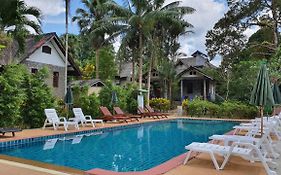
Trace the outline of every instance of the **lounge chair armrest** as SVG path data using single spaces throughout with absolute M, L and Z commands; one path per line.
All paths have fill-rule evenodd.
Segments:
M 252 143 L 246 142 L 233 142 L 230 149 L 230 152 L 232 152 L 235 147 L 238 146 L 242 146 L 249 149 L 252 149 L 258 152 L 258 148 L 254 145 Z
M 65 117 L 59 117 L 59 121 L 67 122 L 65 121 L 67 121 Z
M 68 121 L 75 122 L 77 122 L 77 119 L 75 118 L 69 118 Z
M 91 115 L 85 115 L 85 118 L 88 119 L 92 120 L 92 119 Z

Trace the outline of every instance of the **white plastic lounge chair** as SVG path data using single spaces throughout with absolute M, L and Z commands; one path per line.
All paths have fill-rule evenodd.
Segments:
M 281 140 L 281 133 L 278 122 L 274 121 L 269 121 L 271 122 L 265 122 L 263 126 L 264 130 L 267 130 L 272 127 L 271 133 L 272 132 L 276 137 L 277 135 L 278 140 Z M 251 125 L 239 125 L 232 127 L 235 129 L 234 134 L 235 134 L 242 130 L 247 130 L 247 131 L 255 129 L 259 129 L 258 130 L 261 128 L 260 123 L 254 123 Z
M 58 117 L 58 116 L 55 109 L 46 109 L 44 110 L 46 117 L 46 119 L 43 126 L 43 128 L 44 130 L 47 125 L 52 125 L 54 128 L 54 130 L 57 130 L 60 125 L 64 125 L 63 126 L 66 132 L 68 130 L 68 126 L 71 125 L 72 125 L 77 129 L 79 130 L 78 122 L 76 121 L 74 120 L 76 119 L 70 118 L 68 122 L 65 117 Z
M 213 135 L 208 138 L 214 141 L 223 141 L 225 146 L 229 146 L 229 143 L 235 142 L 250 143 L 254 145 L 256 145 L 260 142 L 261 138 L 256 138 L 254 133 L 257 133 L 258 130 L 255 129 L 255 131 L 249 131 L 250 134 L 247 133 L 245 136 L 237 135 Z M 268 136 L 265 140 L 263 145 L 261 145 L 262 152 L 264 156 L 272 157 L 274 158 L 278 158 L 280 155 L 273 149 L 278 149 L 274 144 L 269 134 Z
M 103 120 L 99 119 L 91 119 L 93 118 L 89 115 L 84 115 L 81 108 L 73 108 L 73 112 L 77 121 L 78 121 L 79 123 L 80 121 L 82 126 L 87 125 L 87 123 L 93 124 L 92 125 L 94 128 L 95 126 L 94 122 L 95 123 L 102 123 L 103 127 L 104 125 Z
M 185 165 L 189 159 L 191 154 L 193 151 L 198 152 L 208 153 L 210 155 L 214 165 L 217 170 L 223 170 L 225 166 L 229 159 L 231 155 L 239 156 L 247 160 L 254 161 L 261 161 L 261 162 L 264 167 L 267 174 L 268 175 L 277 175 L 277 173 L 269 168 L 267 161 L 268 161 L 262 154 L 260 147 L 264 142 L 270 133 L 268 129 L 264 134 L 263 136 L 256 145 L 249 143 L 234 142 L 231 146 L 223 146 L 215 144 L 209 143 L 202 143 L 194 142 L 184 148 L 188 150 L 189 150 L 186 157 L 184 161 Z M 214 154 L 218 154 L 224 156 L 224 160 L 221 166 L 219 166 L 219 165 L 214 155 Z

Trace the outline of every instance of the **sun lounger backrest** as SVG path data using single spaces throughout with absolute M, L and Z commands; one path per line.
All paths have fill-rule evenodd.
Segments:
M 83 113 L 81 108 L 73 108 L 73 112 L 75 116 L 75 118 L 76 118 L 84 120 L 85 118 L 84 114 Z
M 57 114 L 55 109 L 45 109 L 44 111 L 47 118 L 49 122 L 54 123 L 59 122 L 59 118 Z
M 152 109 L 149 105 L 145 105 L 146 109 L 150 112 L 154 112 L 153 107 Z
M 121 109 L 120 107 L 114 107 L 114 111 L 117 113 L 115 114 L 124 115 L 124 113 Z
M 143 114 L 146 113 L 144 109 L 142 107 L 138 107 L 139 112 Z
M 103 114 L 103 115 L 108 116 L 112 116 L 111 112 L 106 108 L 108 107 L 104 107 L 102 106 L 101 105 L 100 110 Z

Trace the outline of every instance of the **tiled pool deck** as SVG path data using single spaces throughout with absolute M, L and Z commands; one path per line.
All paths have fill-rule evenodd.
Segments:
M 242 159 L 235 157 L 233 157 L 229 163 L 225 168 L 225 170 L 219 171 L 215 170 L 209 156 L 204 154 L 200 154 L 193 159 L 188 162 L 188 165 L 183 166 L 182 163 L 185 155 L 181 155 L 167 162 L 149 170 L 141 172 L 131 173 L 133 172 L 125 173 L 119 173 L 113 172 L 97 169 L 86 172 L 65 167 L 61 167 L 53 165 L 11 157 L 5 156 L 0 156 L 0 175 L 5 174 L 35 175 L 40 174 L 44 175 L 55 174 L 75 174 L 110 175 L 128 174 L 133 175 L 146 175 L 144 174 L 152 175 L 156 174 L 177 175 L 193 174 L 200 175 L 218 175 L 216 174 L 223 175 L 265 175 L 263 168 L 259 163 L 250 163 Z M 55 131 L 50 128 L 43 131 L 40 127 L 40 129 L 35 129 L 25 130 L 19 133 L 16 133 L 15 137 L 4 136 L 0 136 L 0 142 L 12 141 L 24 139 L 40 137 L 45 136 L 50 136 L 58 134 L 66 134 L 70 133 L 77 132 L 76 130 L 71 130 L 67 132 L 61 129 Z M 98 123 L 96 128 L 110 128 L 114 126 L 122 126 L 128 124 L 122 123 L 106 123 L 104 127 Z M 81 127 L 79 131 L 86 132 L 94 129 L 91 127 Z M 151 119 L 143 119 L 139 122 L 143 123 L 147 122 L 156 121 Z M 171 116 L 170 119 L 179 118 Z M 134 124 L 137 122 L 131 122 L 129 124 Z M 244 119 L 239 121 L 245 121 Z M 168 120 L 166 119 L 160 119 L 163 120 Z

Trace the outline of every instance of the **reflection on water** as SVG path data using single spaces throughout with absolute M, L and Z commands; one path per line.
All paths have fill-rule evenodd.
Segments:
M 208 137 L 213 134 L 222 134 L 233 128 L 231 127 L 237 123 L 213 121 L 205 121 L 175 120 L 150 124 L 146 124 L 133 128 L 129 128 L 120 130 L 97 133 L 78 135 L 69 137 L 50 139 L 42 143 L 20 148 L 9 150 L 2 152 L 4 154 L 35 160 L 71 167 L 83 170 L 87 170 L 95 168 L 99 168 L 116 171 L 139 171 L 151 168 L 164 162 L 176 156 L 185 152 L 184 146 L 195 141 L 200 142 L 204 142 L 208 141 Z

